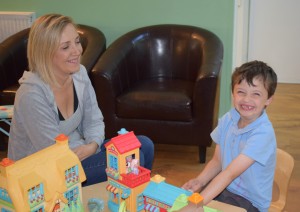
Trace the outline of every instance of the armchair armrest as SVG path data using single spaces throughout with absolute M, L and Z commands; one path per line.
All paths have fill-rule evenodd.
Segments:
M 15 84 L 22 75 L 24 71 L 28 68 L 27 56 L 27 45 L 29 30 L 28 28 L 21 31 L 20 32 L 9 37 L 0 44 L 0 91 L 2 91 L 6 88 L 11 86 Z
M 215 36 L 209 38 L 211 42 L 206 42 L 203 48 L 204 55 L 203 56 L 203 62 L 200 68 L 195 84 L 193 96 L 193 103 L 194 101 L 193 110 L 196 123 L 197 122 L 205 122 L 207 126 L 214 127 L 217 123 L 219 108 L 219 99 L 220 77 L 220 73 L 223 60 L 223 45 L 219 38 Z M 207 107 L 208 104 L 214 107 Z M 201 96 L 201 98 L 198 97 Z
M 82 57 L 81 58 L 81 62 L 86 68 L 89 73 L 97 61 L 98 59 L 106 49 L 106 39 L 103 33 L 99 30 L 93 27 L 85 25 L 80 25 L 79 23 L 77 30 L 81 38 L 81 42 L 83 49 Z
M 116 102 L 115 103 L 116 96 L 122 92 L 125 88 L 125 80 L 120 77 L 121 73 L 119 73 L 119 67 L 122 63 L 122 57 L 124 57 L 120 51 L 118 51 L 118 48 L 109 48 L 106 53 L 102 55 L 95 65 L 90 76 L 91 81 L 95 90 L 97 97 L 98 104 L 100 108 L 104 113 L 102 114 L 115 114 Z M 108 119 L 108 116 L 103 118 Z M 103 99 L 99 99 L 100 96 Z
M 99 59 L 95 65 L 93 69 L 91 78 L 95 85 L 100 83 L 101 79 L 102 86 L 106 86 L 110 89 L 104 92 L 111 92 L 112 97 L 116 98 L 115 97 L 122 93 L 129 88 L 135 83 L 139 80 L 138 76 L 135 76 L 135 72 L 133 63 L 135 63 L 135 61 L 131 59 L 131 55 L 132 46 L 130 45 L 130 41 L 122 43 L 117 41 L 107 49 L 105 53 Z M 105 85 L 106 82 L 109 85 Z

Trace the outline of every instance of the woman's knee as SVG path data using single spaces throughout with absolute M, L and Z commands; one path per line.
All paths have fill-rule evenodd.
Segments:
M 147 150 L 154 149 L 154 144 L 152 140 L 148 137 L 143 135 L 138 135 L 137 137 L 140 142 L 142 146 L 142 148 L 149 149 Z

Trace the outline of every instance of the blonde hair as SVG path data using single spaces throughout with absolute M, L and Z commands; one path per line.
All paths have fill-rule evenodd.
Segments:
M 76 25 L 70 17 L 57 14 L 48 14 L 37 18 L 30 30 L 28 42 L 27 54 L 29 66 L 29 70 L 34 73 L 38 74 L 43 81 L 48 84 L 57 84 L 56 79 L 52 71 L 52 60 L 54 56 L 55 51 L 58 49 L 61 36 L 64 29 L 68 24 L 72 24 L 76 29 L 77 27 Z

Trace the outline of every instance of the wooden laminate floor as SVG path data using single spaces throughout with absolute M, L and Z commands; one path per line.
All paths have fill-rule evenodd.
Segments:
M 274 127 L 277 139 L 277 143 L 278 147 L 290 153 L 295 158 L 295 164 L 290 183 L 285 211 L 294 212 L 299 211 L 300 187 L 300 84 L 279 84 L 274 97 L 272 104 L 267 108 L 267 112 Z M 203 168 L 205 166 L 198 163 L 198 148 L 194 146 L 181 146 L 171 145 L 155 144 L 156 149 L 154 165 L 152 174 L 160 174 L 166 177 L 166 181 L 177 186 L 181 186 L 184 182 L 192 177 L 195 177 Z M 212 157 L 214 146 L 207 149 L 207 161 Z
M 300 185 L 300 84 L 279 84 L 272 103 L 267 110 L 270 119 L 274 126 L 277 138 L 278 147 L 290 153 L 295 158 L 295 165 L 288 192 L 288 196 L 285 211 L 294 212 L 299 211 Z M 167 182 L 177 186 L 180 186 L 189 179 L 195 176 L 203 169 L 204 165 L 198 163 L 198 148 L 195 146 L 185 146 L 173 145 L 155 144 L 155 159 L 153 167 L 152 175 L 159 174 L 165 177 Z M 207 148 L 207 162 L 212 156 L 214 146 Z M 6 157 L 6 152 L 0 151 L 0 158 Z

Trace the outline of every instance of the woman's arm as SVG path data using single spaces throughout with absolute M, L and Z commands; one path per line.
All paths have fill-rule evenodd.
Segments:
M 85 68 L 82 65 L 80 73 L 82 78 L 84 82 L 84 90 L 77 93 L 82 93 L 82 97 L 79 96 L 79 101 L 83 101 L 81 103 L 83 110 L 83 116 L 82 121 L 80 125 L 80 130 L 82 131 L 84 139 L 86 144 L 81 146 L 72 150 L 78 155 L 78 157 L 82 160 L 93 154 L 97 152 L 98 147 L 100 147 L 104 139 L 104 127 L 103 116 L 98 106 L 98 105 L 94 89 L 86 72 Z
M 14 139 L 14 134 L 16 139 L 26 137 L 30 140 L 30 144 L 35 152 L 38 151 L 55 143 L 55 139 L 59 134 L 58 122 L 56 118 L 55 112 L 53 108 L 50 104 L 45 95 L 41 89 L 37 87 L 31 87 L 31 85 L 23 85 L 20 89 L 17 94 L 14 106 L 15 108 L 12 127 L 13 132 L 12 139 Z M 17 142 L 23 142 L 22 140 Z
M 94 90 L 91 84 L 89 84 L 88 88 L 85 89 L 84 94 L 84 100 L 83 105 L 84 103 L 83 112 L 83 117 L 81 125 L 83 131 L 84 139 L 85 139 L 87 143 L 94 142 L 96 142 L 100 147 L 105 137 L 104 134 L 104 127 L 103 116 L 98 106 Z
M 98 145 L 96 142 L 91 142 L 91 143 L 79 146 L 71 150 L 73 150 L 73 151 L 78 157 L 81 161 L 94 154 L 95 154 L 99 146 Z

